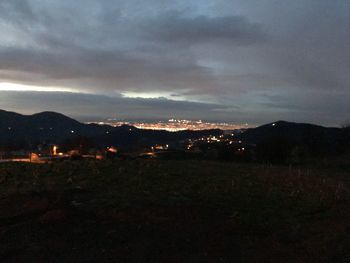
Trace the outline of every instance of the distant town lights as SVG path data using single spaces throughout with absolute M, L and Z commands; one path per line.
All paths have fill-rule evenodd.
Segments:
M 243 129 L 249 127 L 243 124 L 223 123 L 207 122 L 200 120 L 191 120 L 181 119 L 183 120 L 177 119 L 172 118 L 165 121 L 143 122 L 124 121 L 110 120 L 106 122 L 87 122 L 88 124 L 95 123 L 101 125 L 110 125 L 116 127 L 124 125 L 133 126 L 136 128 L 144 129 L 157 130 L 166 130 L 172 132 L 180 131 L 185 130 L 200 130 L 219 129 L 232 132 L 232 130 Z

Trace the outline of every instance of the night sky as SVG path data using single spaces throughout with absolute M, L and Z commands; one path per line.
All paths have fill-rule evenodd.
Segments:
M 338 125 L 350 121 L 350 0 L 193 0 L 146 0 L 0 0 L 0 108 L 27 114 L 43 111 L 57 111 L 80 119 L 97 118 L 146 119 L 181 118 L 214 120 L 260 124 L 282 119 L 292 121 L 316 123 L 326 125 Z

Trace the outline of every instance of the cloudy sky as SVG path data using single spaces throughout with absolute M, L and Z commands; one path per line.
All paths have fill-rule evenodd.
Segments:
M 216 120 L 260 124 L 280 119 L 329 125 L 338 125 L 350 120 L 350 0 L 192 0 L 103 0 L 0 0 L 0 108 L 28 114 L 45 110 L 58 111 L 80 119 L 105 117 L 142 119 L 181 118 Z

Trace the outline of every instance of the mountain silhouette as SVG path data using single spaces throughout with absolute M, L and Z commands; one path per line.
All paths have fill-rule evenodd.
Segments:
M 208 135 L 219 135 L 223 132 L 219 130 L 195 131 L 187 131 L 173 132 L 138 129 L 132 126 L 125 125 L 118 127 L 113 127 L 108 125 L 86 124 L 77 121 L 62 114 L 54 112 L 43 112 L 31 115 L 22 115 L 17 113 L 0 110 L 0 144 L 12 144 L 19 145 L 24 148 L 29 148 L 41 143 L 61 143 L 67 140 L 79 137 L 86 137 L 92 140 L 96 145 L 100 146 L 113 145 L 126 148 L 149 146 L 158 143 L 168 143 L 191 138 L 196 138 Z
M 294 146 L 301 146 L 306 148 L 316 154 L 319 153 L 336 153 L 345 151 L 347 147 L 349 147 L 350 130 L 346 128 L 323 127 L 318 125 L 302 123 L 298 123 L 283 121 L 279 121 L 271 123 L 259 127 L 246 130 L 241 136 L 241 139 L 258 145 L 270 143 L 272 145 L 275 141 L 283 142 L 286 144 Z
M 175 144 L 186 139 L 194 139 L 210 135 L 221 135 L 224 131 L 216 130 L 170 132 L 166 131 L 138 129 L 132 126 L 125 125 L 118 127 L 114 127 L 107 125 L 85 124 L 59 113 L 53 112 L 43 112 L 31 115 L 26 115 L 0 110 L 0 145 L 15 145 L 19 148 L 32 148 L 41 143 L 62 143 L 65 141 L 80 137 L 89 138 L 97 147 L 103 147 L 112 145 L 126 149 L 146 147 L 156 144 L 171 143 Z M 252 144 L 269 146 L 275 143 L 284 143 L 290 146 L 302 146 L 314 153 L 335 153 L 342 152 L 349 148 L 350 142 L 350 128 L 330 128 L 317 125 L 301 123 L 296 123 L 284 121 L 278 121 L 255 128 L 248 129 L 240 135 L 240 139 Z

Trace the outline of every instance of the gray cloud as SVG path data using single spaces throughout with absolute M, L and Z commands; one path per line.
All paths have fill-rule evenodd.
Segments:
M 239 16 L 231 16 L 212 18 L 204 15 L 188 17 L 181 15 L 176 11 L 142 18 L 136 21 L 122 15 L 122 12 L 114 2 L 110 1 L 108 5 L 102 5 L 97 8 L 82 8 L 82 10 L 68 9 L 64 5 L 47 9 L 26 3 L 27 9 L 16 2 L 5 1 L 3 5 L 3 13 L 12 10 L 13 15 L 2 17 L 5 22 L 26 33 L 29 39 L 24 47 L 19 44 L 0 50 L 0 69 L 41 74 L 56 85 L 57 80 L 69 80 L 75 87 L 97 90 L 113 89 L 118 90 L 178 90 L 186 92 L 190 90 L 213 93 L 212 88 L 221 86 L 211 69 L 198 63 L 198 59 L 188 47 L 197 43 L 217 41 L 229 41 L 230 45 L 235 44 L 242 44 L 256 41 L 264 35 L 258 25 L 249 23 L 246 18 Z M 84 79 L 82 87 L 76 79 Z M 58 8 L 53 14 L 52 8 Z M 40 77 L 38 85 L 42 81 Z M 67 85 L 66 81 L 60 81 Z
M 222 119 L 226 118 L 237 119 L 244 118 L 259 122 L 270 121 L 275 115 L 303 119 L 308 111 L 310 120 L 314 119 L 322 123 L 338 122 L 339 118 L 344 118 L 345 105 L 337 102 L 339 96 L 349 97 L 350 71 L 350 3 L 346 0 L 299 0 L 284 2 L 269 0 L 219 0 L 214 2 L 203 0 L 189 1 L 179 0 L 166 3 L 160 0 L 109 0 L 105 1 L 83 0 L 70 1 L 30 0 L 2 0 L 0 5 L 0 81 L 42 86 L 59 86 L 114 97 L 123 92 L 166 94 L 171 98 L 211 102 L 223 106 L 212 115 Z M 294 103 L 295 99 L 318 109 L 321 116 L 329 116 L 323 120 L 315 116 L 313 109 L 307 110 L 302 104 Z M 300 100 L 301 92 L 307 92 L 310 101 Z M 270 100 L 258 95 L 263 93 L 270 94 Z M 271 100 L 274 96 L 281 98 L 278 102 Z M 272 105 L 279 105 L 273 109 L 279 113 L 272 112 Z M 152 106 L 153 100 L 144 100 Z M 321 108 L 329 100 L 329 106 Z M 239 107 L 240 111 L 229 110 Z
M 228 110 L 228 108 L 222 105 L 181 101 L 174 101 L 163 98 L 148 99 L 134 98 L 111 97 L 99 95 L 84 94 L 61 92 L 17 92 L 3 91 L 0 100 L 0 105 L 8 110 L 29 114 L 42 111 L 58 111 L 81 120 L 89 120 L 110 118 L 127 119 L 150 119 L 187 118 L 190 116 L 197 119 L 202 119 L 213 120 L 220 120 L 221 116 L 219 110 Z M 233 109 L 238 112 L 239 108 Z M 12 101 L 16 101 L 15 106 Z
M 33 12 L 32 11 L 31 7 L 27 0 L 15 0 L 11 1 L 4 1 L 0 2 L 0 13 L 4 21 L 5 18 L 9 23 L 18 24 L 24 26 L 24 22 L 32 22 L 35 20 L 35 16 Z
M 247 18 L 240 16 L 209 17 L 204 15 L 192 17 L 187 17 L 183 16 L 178 12 L 171 12 L 151 20 L 142 26 L 142 29 L 149 34 L 149 37 L 171 44 L 178 43 L 183 43 L 186 45 L 197 43 L 213 42 L 220 41 L 227 41 L 234 45 L 236 44 L 245 45 L 263 40 L 265 36 L 261 26 L 262 25 L 250 23 Z

